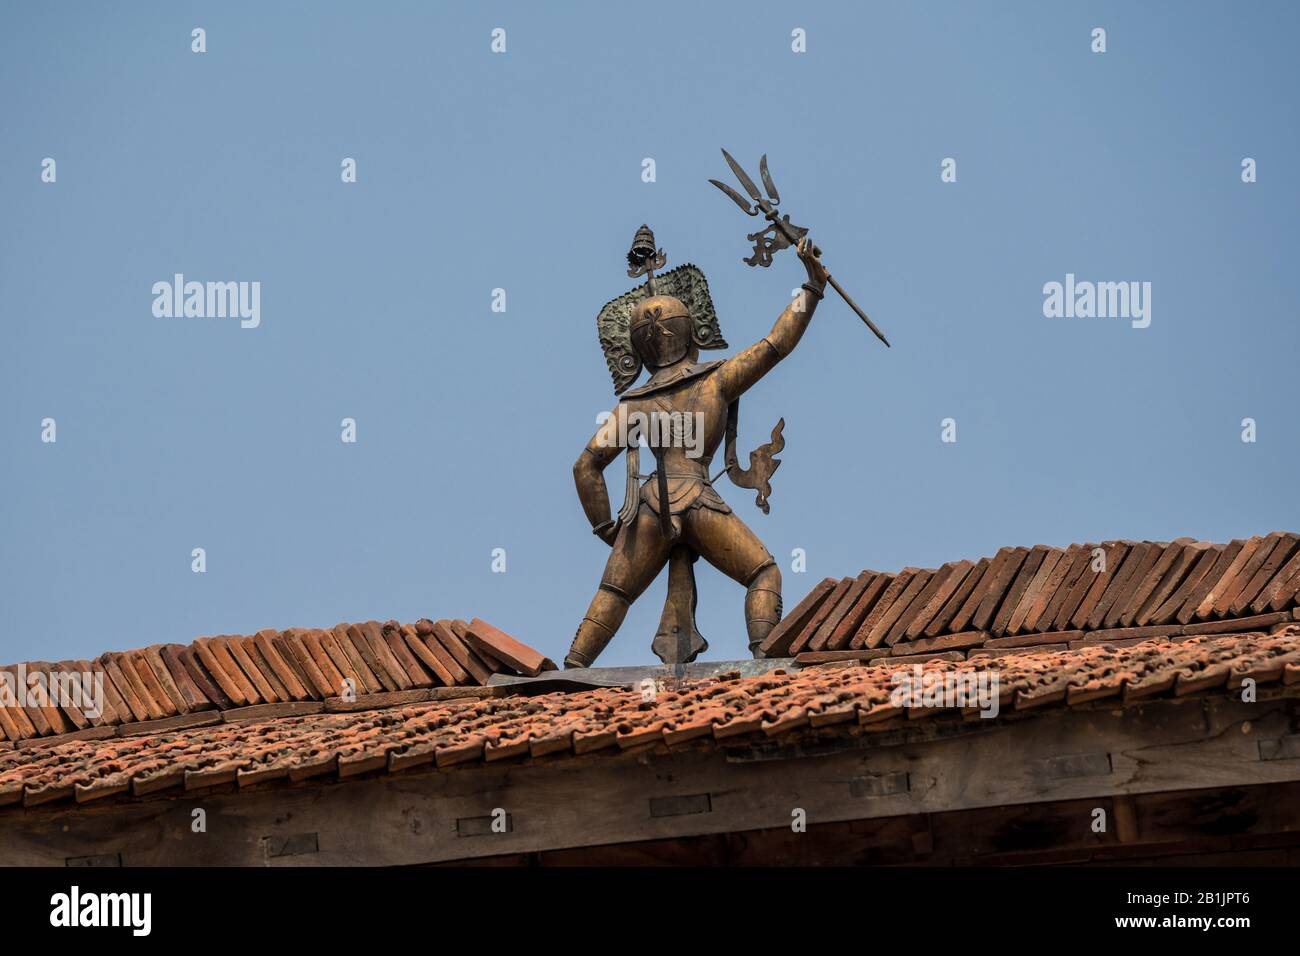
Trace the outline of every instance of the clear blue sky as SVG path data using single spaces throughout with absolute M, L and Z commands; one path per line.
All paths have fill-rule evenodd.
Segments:
M 783 564 L 788 608 L 821 577 L 976 557 L 1005 545 L 1187 536 L 1218 540 L 1299 526 L 1297 496 L 1298 117 L 1300 8 L 1291 3 L 659 3 L 652 7 L 599 3 L 84 3 L 0 7 L 0 558 L 1 660 L 60 659 L 204 635 L 370 619 L 481 616 L 560 659 L 595 587 L 607 552 L 583 519 L 569 469 L 613 395 L 593 326 L 598 307 L 630 286 L 622 258 L 638 224 L 650 222 L 673 264 L 691 260 L 707 271 L 726 337 L 737 349 L 765 335 L 803 271 L 789 252 L 766 271 L 743 265 L 749 221 L 705 181 L 724 174 L 719 145 L 752 166 L 765 150 L 794 221 L 811 227 L 829 266 L 894 341 L 886 351 L 840 301 L 828 296 L 799 350 L 743 401 L 740 445 L 752 449 L 783 414 L 787 443 L 767 517 L 725 480 L 719 488 Z M 191 279 L 261 281 L 261 324 L 153 317 L 151 285 L 179 271 Z M 1042 286 L 1065 278 L 1152 282 L 1152 322 L 1044 318 Z M 741 588 L 702 567 L 699 619 L 714 659 L 745 656 Z M 661 579 L 636 606 L 601 664 L 645 662 L 664 593 Z M 340 183 L 342 158 L 357 159 L 359 183 Z M 357 444 L 339 441 L 344 416 L 358 420 Z M 206 28 L 208 53 L 191 53 L 191 28 Z M 507 30 L 507 54 L 489 52 L 492 28 Z M 1241 183 L 1242 158 L 1257 159 L 1259 182 Z M 1089 51 L 1095 26 L 1108 30 L 1108 53 Z M 939 182 L 944 157 L 957 159 L 958 182 Z M 957 420 L 958 442 L 939 441 L 943 418 Z M 44 157 L 57 160 L 57 183 L 39 181 Z M 795 547 L 808 552 L 807 574 L 789 571 Z M 490 311 L 492 288 L 507 289 L 507 312 Z M 207 573 L 191 573 L 194 547 L 207 549 Z M 1258 441 L 1241 442 L 1242 418 L 1257 420 Z M 807 53 L 790 51 L 793 28 L 807 30 Z M 656 159 L 657 182 L 641 182 L 642 158 Z M 57 420 L 57 443 L 40 441 L 45 417 Z M 507 573 L 490 570 L 495 547 L 507 549 Z M 608 472 L 617 509 L 622 477 Z

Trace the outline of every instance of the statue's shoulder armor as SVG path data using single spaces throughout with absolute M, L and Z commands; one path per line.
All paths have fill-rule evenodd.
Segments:
M 716 360 L 711 362 L 696 364 L 688 367 L 672 379 L 642 386 L 638 388 L 625 391 L 621 397 L 625 400 L 638 398 L 675 388 L 685 382 L 706 376 L 724 364 L 725 360 Z

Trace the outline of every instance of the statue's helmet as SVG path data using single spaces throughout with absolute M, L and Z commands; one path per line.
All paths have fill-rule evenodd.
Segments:
M 646 366 L 656 369 L 690 354 L 692 348 L 706 350 L 727 348 L 704 274 L 697 266 L 687 263 L 655 276 L 654 285 L 662 294 L 648 296 L 645 283 L 605 303 L 596 317 L 598 339 L 613 381 L 615 394 L 621 395 L 632 386 Z
M 693 321 L 688 309 L 682 301 L 670 295 L 653 295 L 642 300 L 633 308 L 629 327 L 631 342 L 637 354 L 648 367 L 655 368 L 670 365 L 684 357 L 692 346 Z

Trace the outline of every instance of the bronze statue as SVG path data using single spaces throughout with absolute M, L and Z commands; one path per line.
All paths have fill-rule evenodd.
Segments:
M 727 360 L 699 363 L 699 350 L 726 348 L 703 272 L 689 263 L 655 277 L 667 260 L 647 225 L 639 228 L 628 255 L 629 277 L 647 276 L 646 282 L 606 304 L 597 317 L 598 334 L 620 400 L 573 466 L 578 495 L 595 534 L 612 547 L 600 584 L 565 659 L 565 667 L 589 667 L 614 636 L 631 605 L 668 563 L 669 593 L 652 649 L 666 664 L 692 661 L 708 646 L 695 624 L 696 593 L 693 565 L 699 556 L 746 588 L 745 615 L 750 650 L 753 654 L 781 617 L 781 574 L 770 552 L 715 490 L 709 466 L 725 438 L 725 472 L 739 486 L 758 490 L 757 505 L 767 513 L 770 477 L 780 463 L 773 456 L 784 447 L 782 419 L 772 431 L 772 440 L 750 454 L 750 469 L 740 469 L 735 450 L 739 397 L 796 348 L 829 281 L 883 341 L 884 337 L 829 276 L 804 229 L 776 216 L 778 197 L 764 158 L 759 168 L 770 199 L 763 199 L 747 176 L 724 150 L 724 156 L 771 225 L 748 238 L 755 244 L 751 265 L 770 266 L 772 254 L 794 244 L 808 276 L 800 292 L 778 317 L 769 335 Z M 602 471 L 624 451 L 628 460 L 625 499 L 619 514 L 613 517 Z M 640 449 L 643 439 L 654 456 L 655 470 L 648 476 L 640 474 Z M 737 193 L 715 182 L 751 215 L 757 215 Z M 644 365 L 651 372 L 647 383 L 631 389 Z

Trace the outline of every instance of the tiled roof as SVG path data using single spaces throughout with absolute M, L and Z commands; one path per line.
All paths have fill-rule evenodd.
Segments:
M 0 738 L 20 746 L 70 737 L 96 738 L 131 735 L 214 722 L 224 713 L 234 717 L 364 707 L 370 699 L 406 699 L 461 695 L 486 684 L 493 673 L 534 675 L 556 664 L 478 618 L 471 621 L 421 619 L 414 624 L 368 622 L 317 629 L 263 630 L 252 636 L 200 637 L 188 645 L 160 644 L 136 650 L 107 653 L 93 661 L 30 662 L 0 668 L 13 676 L 5 681 L 21 690 L 40 674 L 47 676 L 36 682 L 49 686 L 51 673 L 89 692 L 82 675 L 103 674 L 102 713 L 66 694 L 55 699 L 26 697 L 18 706 L 0 706 Z
M 975 719 L 969 711 L 901 708 L 890 702 L 895 659 L 814 667 L 747 678 L 731 677 L 668 684 L 651 696 L 637 689 L 601 689 L 571 693 L 415 703 L 358 713 L 328 713 L 220 722 L 184 730 L 0 751 L 0 804 L 40 805 L 58 800 L 92 801 L 122 795 L 167 794 L 221 785 L 249 786 L 421 769 L 433 770 L 500 760 L 530 761 L 639 747 L 726 746 L 773 738 L 793 741 L 799 735 L 863 734 L 926 720 Z M 1023 654 L 958 661 L 936 660 L 921 665 L 926 672 L 996 671 L 1004 720 L 1009 712 L 1087 706 L 1099 700 L 1116 707 L 1158 696 L 1228 693 L 1249 677 L 1286 695 L 1300 695 L 1300 625 L 1290 624 L 1273 632 L 1192 637 L 1179 642 L 1157 639 L 1130 646 L 1095 645 L 1071 651 L 1033 649 Z
M 1005 548 L 990 557 L 948 563 L 937 569 L 905 568 L 896 573 L 864 571 L 855 578 L 824 579 L 788 614 L 760 646 L 765 657 L 816 655 L 799 659 L 865 658 L 979 649 L 999 653 L 1035 646 L 1045 647 L 1265 629 L 1286 621 L 1300 599 L 1300 535 L 1276 532 L 1223 544 L 1181 539 L 1172 542 L 1114 541 L 1057 548 L 1043 546 Z

